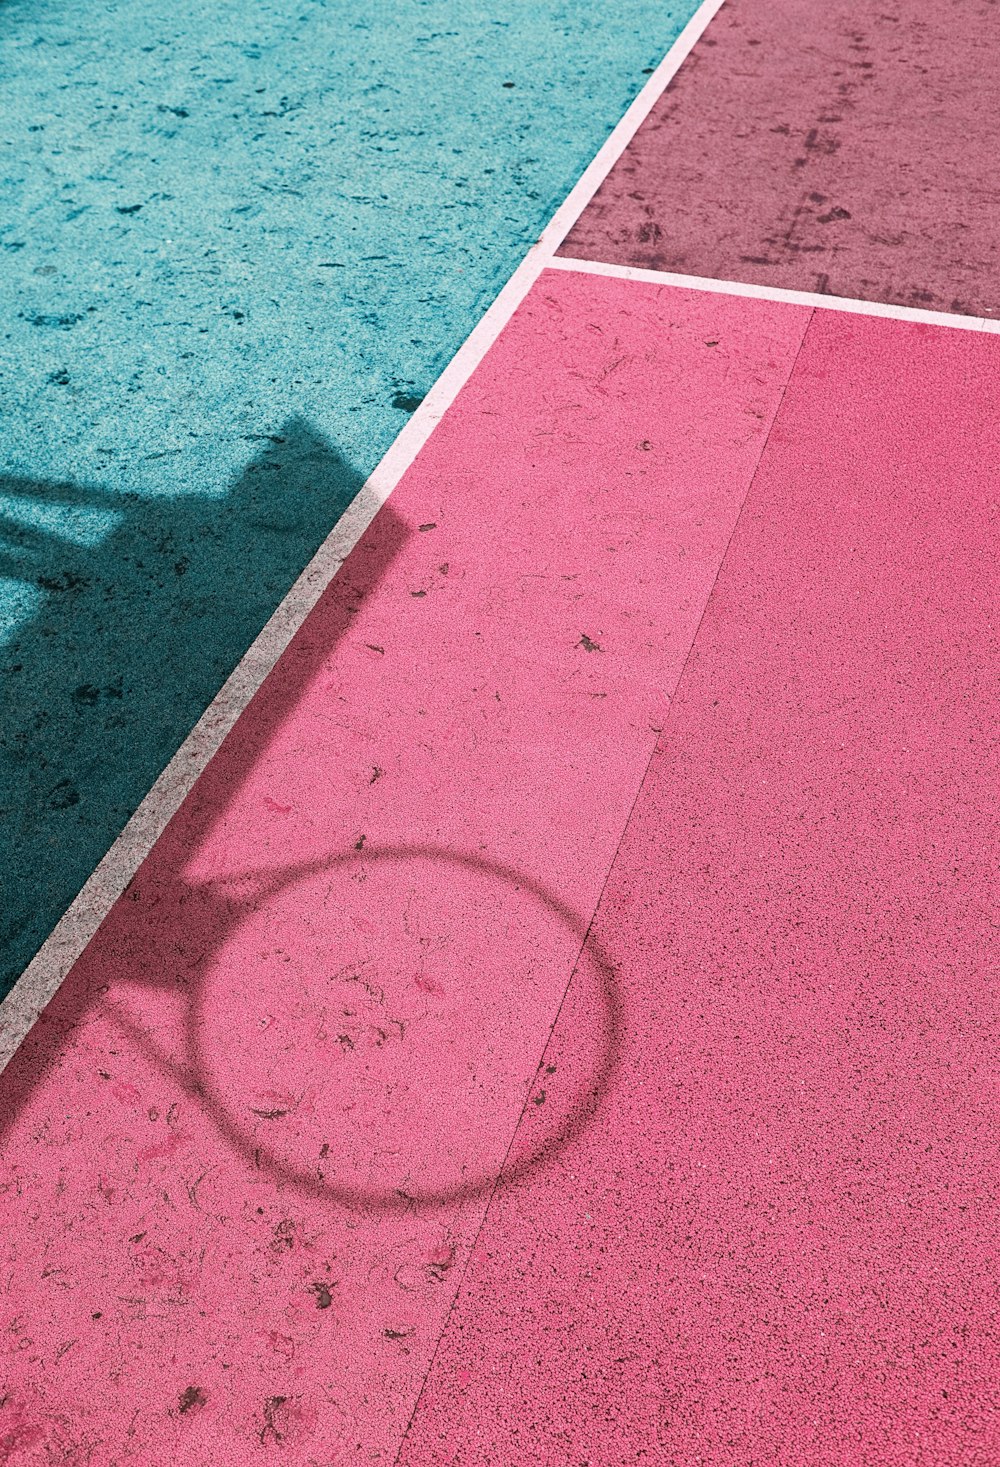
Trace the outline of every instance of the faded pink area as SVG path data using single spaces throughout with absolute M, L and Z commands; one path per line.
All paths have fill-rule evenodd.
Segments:
M 1000 317 L 1000 196 L 995 119 L 1000 112 L 1000 9 L 988 0 L 910 0 L 900 5 L 873 5 L 852 0 L 728 0 L 572 230 L 561 252 L 590 259 L 973 315 Z
M 332 586 L 0 1082 L 4 1140 L 2 1461 L 190 1467 L 271 1459 L 304 1464 L 391 1462 L 525 1100 L 539 1122 L 518 1174 L 537 1179 L 589 1124 L 594 1094 L 611 1084 L 618 1063 L 619 1005 L 611 956 L 594 949 L 579 966 L 578 992 L 590 995 L 580 1083 L 549 1102 L 538 1062 L 798 348 L 808 315 L 798 309 L 555 274 L 543 277 Z
M 997 952 L 997 501 L 999 341 L 989 337 L 817 311 L 596 918 L 595 937 L 619 962 L 623 1026 L 621 1064 L 588 1129 L 533 1180 L 501 1185 L 427 1384 L 399 1467 L 649 1463 L 722 1467 L 993 1467 L 1000 1459 L 1000 1184 Z M 572 986 L 545 1059 L 551 1104 L 573 1083 L 588 1017 Z M 540 1114 L 528 1107 L 511 1162 L 531 1148 Z

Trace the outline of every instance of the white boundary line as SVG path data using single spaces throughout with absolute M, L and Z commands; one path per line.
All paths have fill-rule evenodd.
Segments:
M 554 256 L 548 263 L 549 268 L 613 278 L 686 288 L 817 308 L 832 309 L 888 319 L 1000 334 L 1000 320 L 960 315 L 904 306 L 774 287 L 766 285 L 692 276 L 586 260 L 567 256 Z
M 704 0 L 523 260 L 432 388 L 179 749 L 59 922 L 0 1006 L 0 1072 L 5 1067 L 167 825 L 222 742 L 347 557 L 545 267 L 553 263 L 554 253 L 719 9 L 724 0 Z

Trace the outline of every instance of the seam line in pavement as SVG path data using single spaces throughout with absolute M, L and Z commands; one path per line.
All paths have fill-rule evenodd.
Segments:
M 557 1026 L 576 973 L 586 949 L 610 880 L 615 868 L 636 807 L 646 786 L 659 743 L 678 696 L 696 643 L 760 470 L 772 432 L 780 414 L 788 388 L 797 366 L 814 315 L 811 311 L 804 323 L 802 334 L 752 472 L 741 504 L 683 661 L 660 731 L 654 735 L 651 748 L 613 853 L 610 858 L 587 928 L 550 1025 L 540 1049 L 537 1064 L 520 1113 L 514 1125 L 504 1158 L 470 1245 L 467 1256 L 428 1363 L 393 1462 L 393 1467 L 399 1467 L 401 1456 L 445 1334 L 458 1303 L 469 1267 L 490 1214 L 491 1208 L 502 1183 L 508 1160 L 532 1096 L 534 1084 Z

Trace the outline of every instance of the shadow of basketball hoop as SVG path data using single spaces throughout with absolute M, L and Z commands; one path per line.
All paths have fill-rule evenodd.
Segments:
M 0 1134 L 63 1052 L 65 1041 L 90 1012 L 103 1012 L 126 1031 L 133 1046 L 181 1089 L 246 1165 L 304 1193 L 357 1208 L 390 1210 L 462 1200 L 490 1190 L 499 1176 L 527 1176 L 564 1148 L 589 1122 L 614 1073 L 620 1046 L 621 1014 L 611 962 L 588 934 L 588 922 L 544 882 L 486 854 L 404 842 L 329 854 L 311 852 L 281 866 L 200 881 L 189 874 L 275 736 L 322 668 L 410 533 L 389 504 L 384 509 L 254 699 L 253 715 L 238 722 L 0 1080 Z M 347 1015 L 314 1068 L 283 1085 L 277 1072 L 301 1066 L 311 1032 L 307 1021 L 282 1059 L 272 1053 L 270 1077 L 261 1068 L 276 1028 L 247 1029 L 243 1021 L 278 970 L 285 975 L 273 1007 L 276 1016 L 302 1007 L 304 990 L 339 972 L 366 1005 L 364 1019 Z M 252 943 L 288 910 L 297 930 L 287 946 L 308 945 L 312 882 L 336 883 L 347 904 L 363 886 L 365 898 L 354 910 L 357 926 L 372 929 L 360 946 L 335 935 L 336 909 L 316 927 L 333 945 L 288 981 L 288 972 L 256 957 Z M 364 987 L 388 988 L 377 967 L 404 950 L 409 909 L 396 900 L 408 879 L 429 902 L 424 927 L 434 941 L 469 933 L 476 948 L 452 961 L 449 1002 L 440 1001 L 438 977 L 417 971 L 430 939 L 410 945 L 415 963 L 393 976 L 411 1007 L 381 1010 Z M 555 1075 L 535 1072 L 572 974 L 575 1016 L 572 1050 Z M 448 1019 L 460 1011 L 466 1063 L 480 1066 L 491 1104 L 477 1106 L 476 1088 L 447 1087 L 437 1061 L 457 1052 Z M 323 1119 L 324 1098 L 338 1088 L 343 1113 L 355 1119 L 321 1137 L 307 1126 L 309 1105 Z M 413 1082 L 393 1030 L 426 1037 Z M 536 932 L 538 961 L 513 957 L 519 931 Z M 368 1161 L 386 1151 L 386 1130 L 393 1132 L 397 1160 L 374 1171 Z M 467 912 L 440 897 L 445 887 L 464 884 Z M 372 1094 L 404 1095 L 410 1098 L 373 1113 Z M 245 1093 L 251 1082 L 279 1098 Z
M 177 898 L 186 913 L 185 940 L 198 946 L 211 933 L 211 952 L 205 952 L 190 977 L 180 1052 L 174 1060 L 112 999 L 105 1006 L 145 1055 L 193 1096 L 227 1143 L 253 1168 L 304 1194 L 368 1212 L 461 1202 L 491 1191 L 498 1181 L 528 1176 L 569 1145 L 590 1121 L 612 1079 L 620 1054 L 622 1015 L 612 964 L 581 918 L 542 883 L 497 860 L 423 844 L 404 844 L 355 851 L 190 887 Z M 544 1026 L 526 1037 L 534 1056 L 529 1084 L 515 1082 L 501 1109 L 510 1120 L 506 1133 L 493 1135 L 490 1155 L 462 1161 L 451 1176 L 414 1177 L 411 1157 L 403 1156 L 398 1177 L 365 1181 L 364 1162 L 378 1147 L 378 1134 L 355 1133 L 342 1137 L 342 1147 L 317 1144 L 331 1107 L 315 1126 L 297 1125 L 295 1096 L 271 1089 L 272 1100 L 252 1109 L 245 1095 L 256 1060 L 252 1028 L 243 1031 L 247 1043 L 226 1043 L 225 1028 L 235 1011 L 254 1002 L 254 975 L 247 966 L 256 935 L 272 926 L 281 897 L 294 892 L 296 921 L 301 923 L 310 880 L 334 876 L 348 881 L 381 869 L 401 888 L 401 873 L 416 866 L 438 878 L 470 877 L 524 924 L 536 924 L 542 934 L 558 932 L 575 956 L 559 981 Z M 543 1050 L 570 980 L 576 987 L 576 1007 L 587 1010 L 586 1033 L 574 1032 L 573 1077 L 566 1088 L 547 1074 Z M 245 986 L 213 1015 L 213 988 L 226 984 L 225 952 L 235 944 L 228 968 L 245 974 Z M 445 1132 L 453 1123 L 445 1095 L 430 1092 L 425 1110 Z M 171 946 L 162 953 L 166 971 L 160 977 L 146 967 L 139 980 L 143 985 L 169 982 Z M 403 1104 L 397 1120 L 401 1135 L 426 1134 Z M 298 1013 L 298 1043 L 307 1046 L 311 1011 Z M 280 980 L 286 1003 L 294 1005 L 298 992 L 284 973 Z M 375 1043 L 382 1052 L 395 1021 L 387 1019 Z M 282 1146 L 269 1138 L 291 1125 L 292 1141 Z M 325 1066 L 342 1062 L 335 1043 L 326 1049 Z M 241 933 L 257 923 L 256 933 L 241 944 Z M 510 1151 L 519 1118 L 523 1134 Z M 344 982 L 361 985 L 363 978 L 352 973 Z M 504 1056 L 494 1057 L 494 1068 L 504 1071 Z M 282 1061 L 288 1069 L 296 1066 L 292 1053 Z M 357 1049 L 356 1038 L 336 1037 Z M 302 1153 L 312 1139 L 312 1159 Z M 322 1093 L 312 1102 L 323 1111 Z M 354 1088 L 352 1111 L 361 1096 Z M 346 1084 L 357 1087 L 357 1071 Z

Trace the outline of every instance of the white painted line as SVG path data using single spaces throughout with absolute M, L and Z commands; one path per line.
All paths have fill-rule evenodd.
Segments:
M 553 256 L 547 267 L 568 271 L 746 297 L 809 307 L 840 310 L 865 315 L 954 328 L 1000 334 L 1000 320 L 954 314 L 890 304 L 755 284 L 692 276 L 586 260 L 565 256 Z
M 553 262 L 554 252 L 598 188 L 724 1 L 704 0 L 528 253 L 404 428 L 138 808 L 58 924 L 0 1006 L 0 1073 L 4 1068 L 171 819 L 221 743 L 343 563 L 545 267 Z

